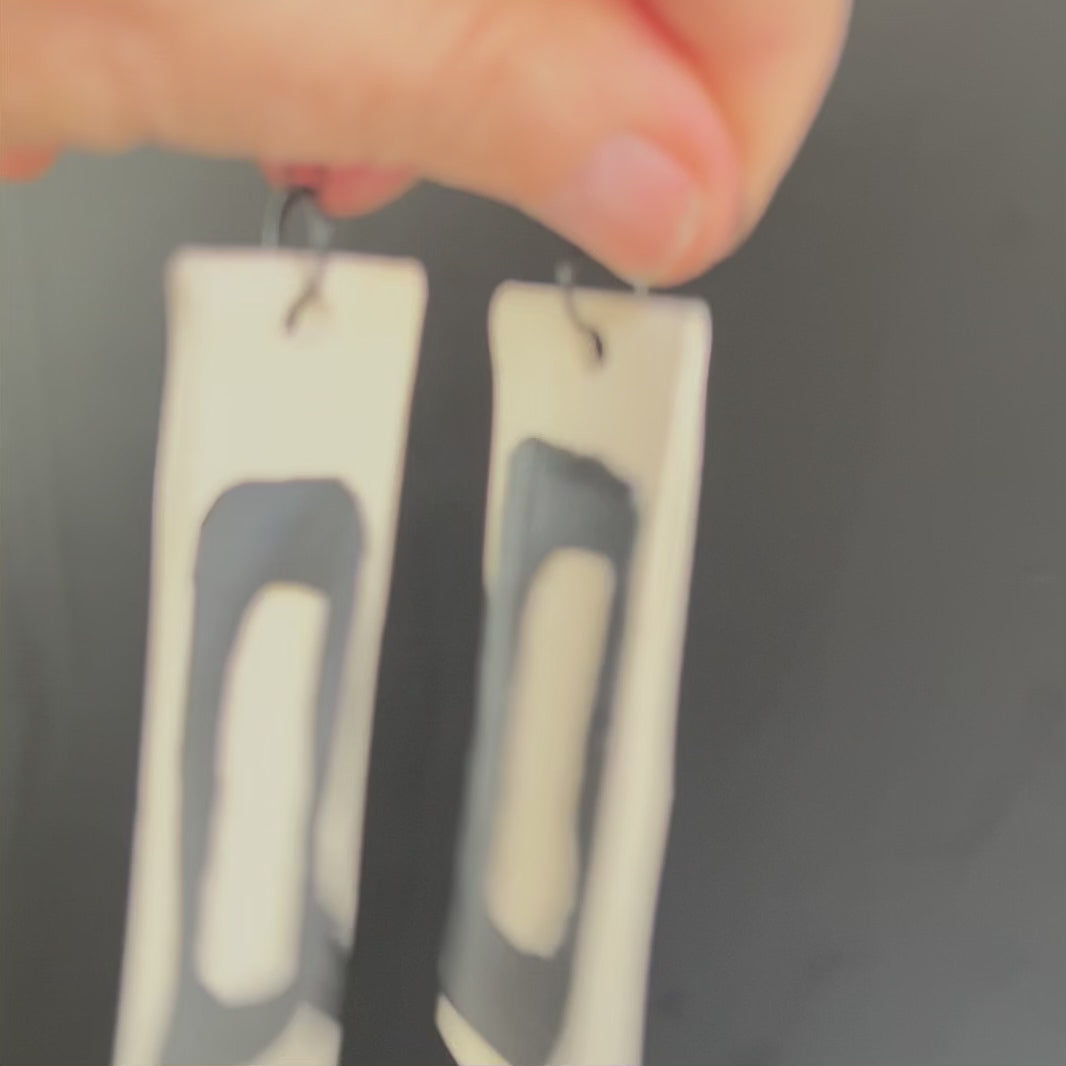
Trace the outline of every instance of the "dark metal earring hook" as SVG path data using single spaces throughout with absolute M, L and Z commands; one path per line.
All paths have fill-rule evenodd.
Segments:
M 307 187 L 297 186 L 277 191 L 268 204 L 263 221 L 261 243 L 266 247 L 281 248 L 285 225 L 297 206 L 302 206 L 307 235 L 307 246 L 314 254 L 314 260 L 302 289 L 288 309 L 284 318 L 284 326 L 287 332 L 291 332 L 308 306 L 320 298 L 322 282 L 328 259 L 328 253 L 333 233 L 333 223 L 317 209 L 315 190 Z
M 597 363 L 602 363 L 606 354 L 606 346 L 601 332 L 584 318 L 577 305 L 575 294 L 575 270 L 572 262 L 564 261 L 557 264 L 555 271 L 555 279 L 562 292 L 567 315 L 575 327 L 586 336 Z

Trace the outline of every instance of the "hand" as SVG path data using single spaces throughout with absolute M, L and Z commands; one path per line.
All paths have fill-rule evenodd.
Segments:
M 213 155 L 259 159 L 274 179 L 314 178 L 322 206 L 333 213 L 354 213 L 380 206 L 421 176 L 508 202 L 557 230 L 623 276 L 661 285 L 693 276 L 730 252 L 761 216 L 816 112 L 838 57 L 848 17 L 848 0 L 3 0 L 0 51 L 0 166 L 7 177 L 33 177 L 64 147 L 115 151 L 144 142 Z M 276 160 L 315 163 L 283 172 Z

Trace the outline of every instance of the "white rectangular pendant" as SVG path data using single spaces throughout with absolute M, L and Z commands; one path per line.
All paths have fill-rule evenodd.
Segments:
M 340 1007 L 357 903 L 365 786 L 380 643 L 387 602 L 410 405 L 426 297 L 425 273 L 417 262 L 331 255 L 318 294 L 289 330 L 285 318 L 314 264 L 302 253 L 189 249 L 174 257 L 168 279 L 169 352 L 155 485 L 149 639 L 133 861 L 115 1062 L 135 1066 L 157 1063 L 336 1063 L 341 1041 Z
M 487 594 L 475 729 L 441 971 L 437 1021 L 443 1037 L 460 1064 L 637 1064 L 641 1058 L 646 985 L 654 914 L 671 804 L 676 707 L 702 463 L 705 395 L 710 349 L 710 315 L 702 301 L 578 290 L 570 306 L 558 287 L 508 283 L 497 291 L 489 314 L 495 403 L 483 573 Z M 583 322 L 603 340 L 603 359 L 598 361 Z

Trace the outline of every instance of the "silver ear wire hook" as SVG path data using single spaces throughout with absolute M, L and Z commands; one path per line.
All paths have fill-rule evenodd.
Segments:
M 334 226 L 317 208 L 315 190 L 307 187 L 295 186 L 277 191 L 268 204 L 263 221 L 261 243 L 266 247 L 281 247 L 285 225 L 297 204 L 302 206 L 306 226 L 308 247 L 314 254 L 314 261 L 309 271 L 305 284 L 288 309 L 284 318 L 284 327 L 288 333 L 294 329 L 305 309 L 321 296 L 321 286 L 328 258 L 328 253 Z
M 597 363 L 603 362 L 606 354 L 606 346 L 601 332 L 584 318 L 578 309 L 575 294 L 575 270 L 573 264 L 567 260 L 557 264 L 555 271 L 555 279 L 562 292 L 567 315 L 575 327 L 586 336 Z

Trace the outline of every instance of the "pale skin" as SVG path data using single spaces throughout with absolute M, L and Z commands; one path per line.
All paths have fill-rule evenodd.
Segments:
M 256 159 L 273 182 L 313 183 L 323 208 L 338 215 L 366 212 L 392 200 L 418 179 L 430 179 L 510 203 L 554 229 L 624 277 L 660 285 L 689 279 L 728 255 L 760 219 L 813 119 L 839 58 L 848 18 L 849 0 L 4 0 L 0 13 L 0 175 L 27 181 L 45 171 L 64 148 L 111 152 L 146 143 L 213 156 Z

